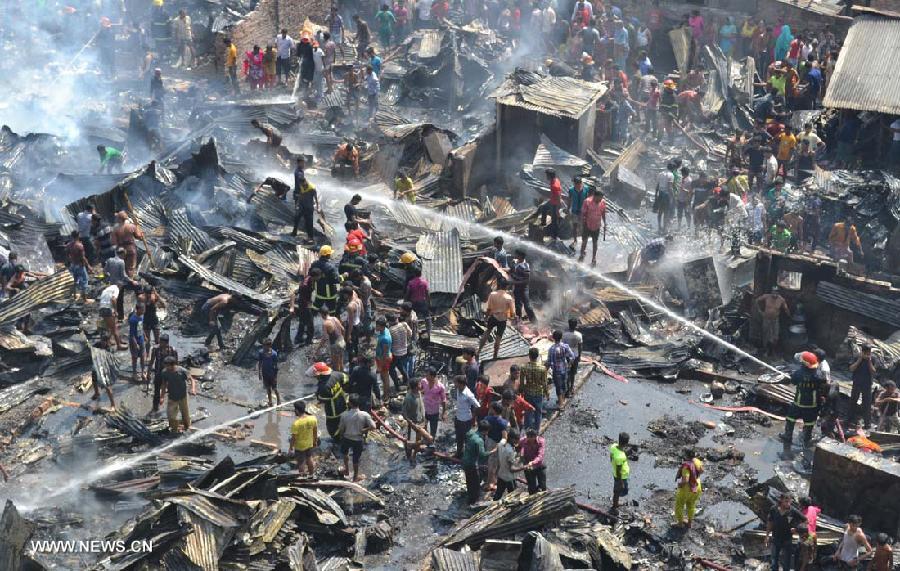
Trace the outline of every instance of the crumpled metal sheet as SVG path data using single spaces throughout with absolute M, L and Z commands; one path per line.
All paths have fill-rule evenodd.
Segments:
M 330 526 L 348 526 L 348 520 L 344 510 L 328 495 L 315 489 L 292 487 L 278 488 L 280 498 L 294 502 L 304 511 L 311 513 L 319 524 Z M 302 519 L 303 515 L 297 514 Z
M 209 270 L 188 256 L 182 255 L 178 259 L 180 263 L 186 266 L 192 271 L 208 282 L 229 292 L 257 303 L 265 307 L 272 307 L 280 304 L 280 301 L 269 295 L 260 293 L 241 284 L 236 281 Z
M 426 234 L 420 237 L 416 244 L 415 251 L 422 261 L 422 269 L 423 277 L 428 281 L 431 293 L 442 293 L 455 295 L 458 291 L 463 272 L 460 238 L 460 232 L 455 228 L 447 232 L 438 232 Z
M 74 293 L 74 280 L 69 270 L 62 270 L 50 276 L 41 279 L 33 283 L 22 292 L 0 303 L 0 324 L 8 323 L 20 319 L 40 307 L 59 301 L 70 299 Z

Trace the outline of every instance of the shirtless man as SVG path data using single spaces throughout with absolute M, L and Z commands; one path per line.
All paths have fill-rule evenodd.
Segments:
M 345 342 L 348 352 L 348 358 L 352 363 L 358 351 L 359 338 L 362 332 L 360 326 L 362 321 L 363 307 L 362 301 L 354 289 L 348 285 L 343 287 L 341 291 L 342 303 L 345 308 L 344 319 L 344 332 Z
M 486 306 L 486 312 L 488 315 L 487 328 L 481 338 L 477 354 L 480 355 L 482 349 L 486 343 L 492 331 L 495 331 L 495 338 L 493 356 L 494 360 L 497 359 L 503 335 L 506 328 L 508 319 L 515 316 L 515 306 L 513 298 L 507 291 L 507 284 L 505 280 L 501 279 L 498 283 L 498 289 L 489 295 Z
M 261 131 L 266 135 L 266 141 L 269 146 L 278 147 L 282 144 L 282 134 L 274 127 L 268 123 L 262 123 L 256 119 L 251 120 L 251 125 Z
M 319 312 L 322 319 L 322 339 L 314 354 L 319 353 L 324 347 L 328 347 L 331 360 L 332 369 L 336 371 L 343 372 L 344 351 L 346 347 L 345 338 L 345 330 L 338 317 L 331 315 L 328 307 L 323 307 Z
M 136 241 L 144 237 L 143 233 L 134 223 L 129 221 L 128 216 L 123 210 L 115 214 L 118 224 L 112 233 L 112 244 L 117 248 L 121 247 L 125 249 L 125 259 L 126 273 L 133 280 L 136 268 L 137 252 Z
M 221 328 L 218 321 L 218 317 L 221 312 L 231 305 L 233 298 L 232 294 L 222 293 L 208 299 L 203 305 L 201 311 L 207 314 L 208 319 L 208 323 L 210 330 L 204 344 L 208 345 L 212 342 L 213 338 L 217 339 L 220 351 L 224 349 L 224 342 L 221 332 Z
M 780 331 L 780 316 L 782 312 L 789 318 L 791 318 L 791 314 L 788 306 L 785 300 L 778 292 L 777 288 L 773 288 L 771 293 L 761 295 L 756 301 L 757 307 L 761 313 L 762 317 L 762 345 L 766 355 L 772 356 L 774 353 L 779 341 Z

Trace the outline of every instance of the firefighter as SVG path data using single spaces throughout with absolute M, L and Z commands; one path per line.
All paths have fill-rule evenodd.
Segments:
M 363 252 L 363 246 L 361 241 L 355 238 L 351 238 L 346 244 L 344 254 L 339 265 L 339 272 L 343 275 L 349 275 L 355 270 L 359 270 L 364 274 L 368 275 L 369 271 L 368 262 Z
M 330 437 L 335 437 L 340 421 L 341 414 L 347 409 L 346 396 L 344 389 L 347 383 L 347 375 L 340 371 L 334 371 L 326 362 L 315 362 L 310 370 L 317 380 L 317 387 L 316 394 L 318 402 L 322 405 L 326 420 L 326 427 Z
M 416 275 L 416 271 L 422 272 L 422 263 L 413 252 L 407 251 L 400 256 L 399 262 L 391 263 L 391 267 L 402 269 L 405 273 L 404 288 Z
M 321 278 L 316 281 L 316 287 L 312 295 L 312 308 L 316 311 L 326 307 L 334 312 L 337 308 L 338 295 L 340 285 L 343 281 L 339 273 L 337 268 L 331 259 L 333 252 L 333 248 L 329 245 L 323 245 L 319 251 L 319 258 L 311 264 L 310 269 L 318 268 L 322 273 Z

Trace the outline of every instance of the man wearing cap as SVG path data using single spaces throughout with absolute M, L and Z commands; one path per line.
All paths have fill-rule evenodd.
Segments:
M 792 373 L 790 383 L 796 386 L 794 400 L 788 412 L 786 420 L 784 433 L 780 435 L 781 440 L 788 445 L 791 443 L 795 422 L 799 419 L 804 422 L 803 437 L 804 446 L 808 446 L 812 437 L 812 432 L 816 422 L 820 405 L 824 402 L 827 393 L 827 389 L 823 380 L 817 373 L 818 359 L 814 353 L 807 351 L 800 354 L 801 367 Z
M 369 274 L 369 265 L 364 250 L 364 245 L 357 237 L 348 238 L 339 266 L 339 272 L 343 275 L 348 275 L 355 270 L 359 270 L 366 274 Z
M 326 427 L 330 436 L 334 437 L 338 433 L 341 414 L 347 410 L 346 397 L 344 389 L 347 380 L 345 373 L 334 371 L 325 362 L 315 362 L 309 372 L 317 379 L 317 387 L 316 394 L 318 402 L 322 404 L 326 420 Z
M 160 403 L 168 395 L 167 414 L 170 434 L 178 432 L 178 423 L 177 416 L 180 410 L 183 429 L 185 433 L 190 427 L 190 417 L 187 393 L 187 382 L 190 381 L 191 387 L 190 391 L 192 395 L 196 395 L 196 380 L 182 367 L 178 366 L 176 358 L 171 355 L 164 359 L 165 369 L 161 374 L 161 390 Z
M 319 249 L 319 258 L 311 264 L 310 270 L 315 269 L 320 270 L 322 275 L 316 282 L 316 286 L 312 296 L 311 305 L 316 311 L 325 308 L 336 311 L 338 302 L 338 289 L 343 280 L 340 275 L 338 269 L 332 261 L 333 249 L 331 246 L 326 244 Z
M 263 346 L 258 353 L 257 358 L 258 364 L 257 366 L 259 378 L 262 382 L 267 394 L 268 404 L 269 408 L 273 406 L 272 395 L 274 393 L 277 405 L 281 405 L 280 395 L 277 388 L 278 362 L 278 353 L 272 347 L 272 340 L 267 338 L 263 342 Z
M 295 208 L 294 224 L 291 236 L 296 236 L 302 218 L 305 232 L 310 240 L 314 238 L 314 213 L 321 210 L 316 187 L 306 179 L 304 171 L 300 169 L 300 164 L 298 159 L 298 168 L 295 172 L 295 187 L 293 193 Z
M 669 145 L 674 142 L 675 130 L 675 123 L 678 111 L 676 85 L 674 81 L 670 79 L 666 79 L 663 83 L 663 90 L 660 96 L 659 107 L 662 128 L 657 139 L 661 140 L 664 134 Z
M 165 362 L 168 357 L 173 357 L 177 364 L 178 356 L 178 352 L 170 343 L 169 334 L 162 334 L 159 338 L 159 342 L 157 346 L 152 349 L 147 369 L 147 376 L 145 376 L 145 382 L 149 382 L 149 375 L 153 374 L 153 395 L 152 408 L 149 414 L 154 414 L 159 412 L 159 407 L 162 403 L 161 394 L 162 381 L 161 376 L 165 367 Z

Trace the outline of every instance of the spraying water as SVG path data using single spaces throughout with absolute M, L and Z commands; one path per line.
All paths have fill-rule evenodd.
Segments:
M 408 203 L 403 203 L 405 207 L 409 208 L 424 216 L 453 226 L 464 227 L 472 233 L 487 236 L 502 236 L 505 243 L 512 243 L 531 253 L 555 260 L 564 266 L 576 268 L 639 300 L 643 303 L 693 331 L 736 354 L 753 362 L 781 376 L 782 372 L 733 344 L 719 337 L 619 281 L 604 274 L 595 268 L 518 236 L 477 223 Z M 398 201 L 386 196 L 369 194 L 365 198 L 387 207 L 397 204 Z M 329 187 L 328 189 L 347 196 L 351 196 L 359 192 L 340 187 Z
M 487 236 L 502 236 L 506 242 L 519 245 L 523 249 L 543 257 L 554 259 L 562 265 L 578 269 L 637 299 L 682 325 L 721 346 L 781 376 L 783 373 L 731 343 L 724 340 L 672 311 L 621 282 L 604 274 L 597 269 L 553 251 L 541 245 L 525 240 L 518 236 L 477 223 L 404 202 L 404 206 L 428 218 L 459 227 L 464 227 L 472 233 Z M 260 415 L 314 396 L 308 395 L 235 418 L 184 436 L 164 445 L 147 451 L 132 457 L 116 461 L 75 479 L 45 495 L 36 506 L 22 506 L 22 511 L 30 511 L 49 504 L 52 500 L 78 490 L 83 486 L 89 484 L 120 471 L 128 469 L 180 445 L 194 441 L 209 435 L 224 427 L 235 425 Z M 399 203 L 390 197 L 376 194 L 367 194 L 364 198 L 389 208 Z M 326 187 L 328 192 L 349 197 L 359 192 L 327 183 L 319 188 Z
M 21 511 L 26 512 L 52 504 L 52 500 L 73 492 L 77 492 L 81 487 L 123 470 L 128 469 L 169 450 L 212 434 L 222 428 L 241 423 L 258 417 L 264 413 L 273 411 L 316 396 L 312 394 L 286 401 L 280 404 L 261 409 L 240 417 L 225 421 L 213 426 L 187 434 L 168 443 L 134 456 L 116 461 L 95 470 L 79 478 L 71 479 L 66 485 L 47 492 L 39 501 L 38 505 L 28 506 L 18 506 Z

